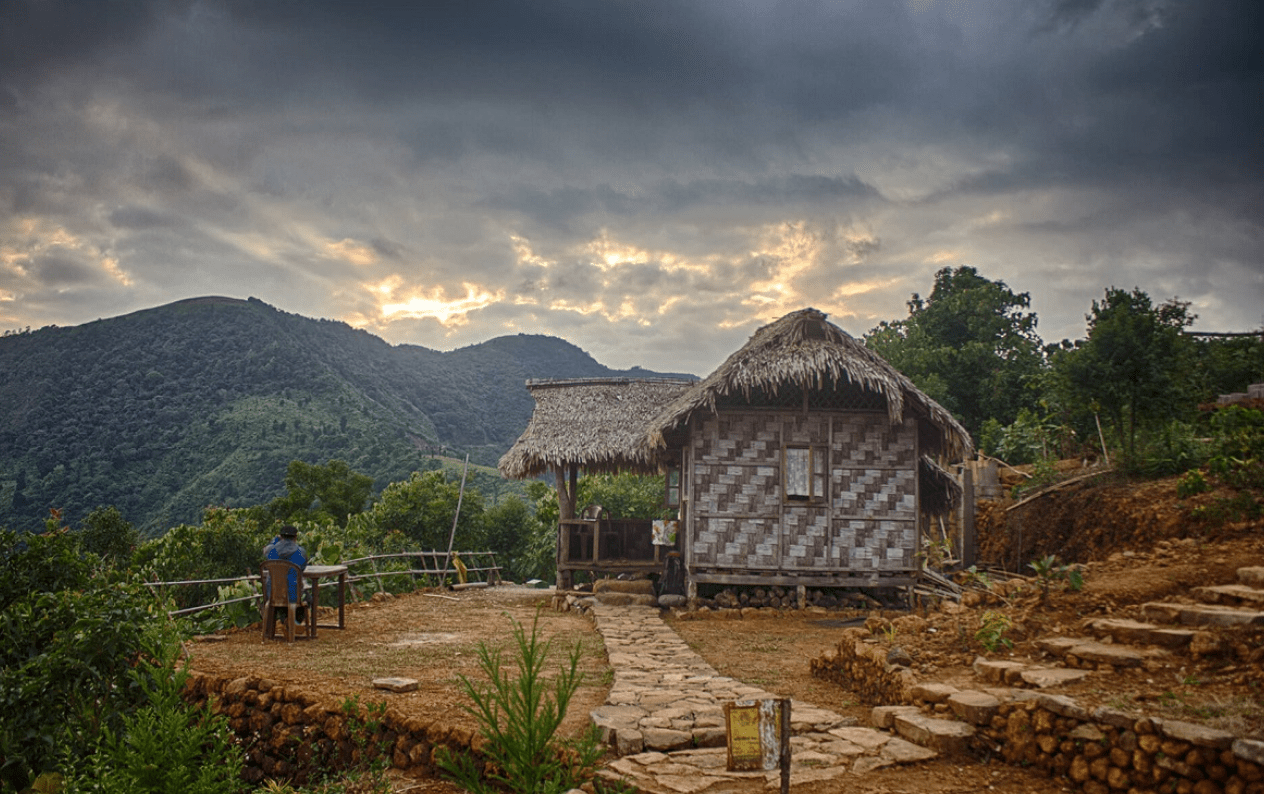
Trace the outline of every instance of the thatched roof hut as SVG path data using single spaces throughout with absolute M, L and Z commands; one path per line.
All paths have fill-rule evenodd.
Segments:
M 646 442 L 647 421 L 695 382 L 663 378 L 649 379 L 599 378 L 563 380 L 530 380 L 526 385 L 537 403 L 530 424 L 516 443 L 500 460 L 499 469 L 506 478 L 522 479 L 548 472 L 564 471 L 574 464 L 591 473 L 629 472 L 654 474 L 659 470 L 655 452 Z
M 854 391 L 882 396 L 891 423 L 903 422 L 906 411 L 927 422 L 936 432 L 922 434 L 923 449 L 957 461 L 972 454 L 973 448 L 969 433 L 949 412 L 917 388 L 912 381 L 838 327 L 828 322 L 825 314 L 811 307 L 792 313 L 756 331 L 747 344 L 730 356 L 718 369 L 666 405 L 648 424 L 648 444 L 656 449 L 666 446 L 665 435 L 685 424 L 697 410 L 715 412 L 717 404 L 788 391 L 807 393 L 812 390 Z

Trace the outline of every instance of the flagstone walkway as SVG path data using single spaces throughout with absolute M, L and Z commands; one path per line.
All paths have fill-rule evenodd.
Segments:
M 780 771 L 728 772 L 723 703 L 735 700 L 774 698 L 778 695 L 720 675 L 660 619 L 658 608 L 639 606 L 611 606 L 596 602 L 592 612 L 614 670 L 614 682 L 605 705 L 591 712 L 593 721 L 620 757 L 603 770 L 606 776 L 621 778 L 652 794 L 720 794 L 780 788 Z M 855 720 L 801 701 L 791 702 L 792 789 L 807 791 L 811 783 L 890 766 L 934 758 L 935 752 L 876 729 L 855 726 Z

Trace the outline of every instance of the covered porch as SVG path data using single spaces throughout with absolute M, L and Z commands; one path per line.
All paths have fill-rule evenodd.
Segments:
M 536 403 L 530 424 L 516 444 L 501 459 L 499 469 L 504 476 L 518 479 L 551 474 L 558 494 L 557 587 L 569 590 L 578 574 L 587 573 L 593 576 L 646 575 L 661 573 L 668 553 L 679 550 L 680 538 L 673 532 L 670 543 L 655 543 L 654 520 L 613 515 L 597 505 L 579 505 L 579 474 L 617 473 L 659 474 L 665 463 L 644 444 L 644 429 L 648 420 L 667 403 L 694 384 L 691 380 L 602 378 L 562 380 L 531 380 L 526 384 Z

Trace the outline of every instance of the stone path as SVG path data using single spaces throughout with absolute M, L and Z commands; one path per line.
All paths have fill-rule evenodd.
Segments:
M 615 678 L 606 704 L 592 712 L 592 720 L 620 757 L 605 769 L 605 775 L 625 779 L 644 791 L 656 794 L 717 794 L 780 788 L 780 772 L 728 772 L 723 703 L 735 700 L 771 698 L 777 695 L 720 675 L 660 619 L 658 608 L 639 606 L 614 606 L 597 603 L 591 609 L 597 629 L 603 637 Z M 936 757 L 936 752 L 880 730 L 854 726 L 854 719 L 795 700 L 791 707 L 791 787 L 810 791 L 810 783 Z

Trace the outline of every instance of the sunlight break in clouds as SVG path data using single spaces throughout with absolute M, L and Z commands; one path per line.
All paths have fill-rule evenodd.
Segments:
M 492 293 L 468 282 L 462 284 L 467 293 L 462 297 L 450 298 L 443 286 L 437 286 L 428 292 L 421 288 L 407 290 L 401 289 L 404 279 L 396 274 L 376 284 L 364 284 L 366 289 L 379 298 L 378 312 L 382 322 L 386 323 L 403 319 L 432 319 L 449 328 L 467 324 L 469 313 L 496 303 L 504 297 L 503 292 Z
M 132 286 L 133 282 L 129 274 L 121 267 L 117 258 L 106 254 L 97 246 L 60 225 L 34 218 L 22 218 L 13 223 L 13 237 L 18 240 L 0 246 L 0 268 L 11 276 L 24 281 L 40 278 L 42 274 L 38 272 L 40 260 L 68 254 L 70 259 L 89 267 L 96 265 L 112 279 L 124 286 Z
M 822 303 L 821 296 L 811 283 L 812 277 L 842 266 L 856 265 L 864 261 L 866 252 L 876 249 L 877 241 L 870 233 L 844 229 L 822 231 L 806 221 L 798 220 L 764 226 L 760 233 L 756 249 L 751 252 L 752 258 L 766 263 L 767 278 L 752 282 L 749 296 L 742 302 L 756 311 L 757 318 L 770 321 L 808 304 L 835 314 L 845 311 L 843 305 L 830 305 L 843 297 L 871 291 L 891 282 L 885 281 L 845 283 L 832 292 L 829 303 Z M 840 272 L 837 277 L 844 279 L 845 275 Z
M 633 264 L 654 264 L 660 269 L 667 272 L 690 270 L 702 272 L 708 270 L 705 265 L 692 262 L 669 251 L 647 249 L 615 239 L 607 229 L 602 229 L 596 238 L 579 247 L 581 252 L 596 257 L 592 265 L 605 272 L 622 265 Z

